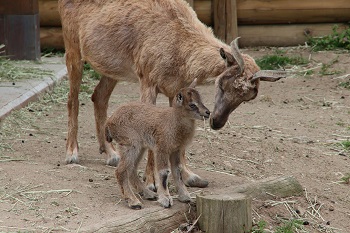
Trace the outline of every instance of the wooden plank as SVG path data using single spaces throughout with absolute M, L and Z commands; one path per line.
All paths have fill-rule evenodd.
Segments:
M 57 0 L 39 0 L 39 4 L 40 22 L 40 26 L 61 26 L 61 22 L 60 17 L 58 10 L 58 4 Z
M 291 46 L 304 45 L 307 40 L 306 35 L 317 37 L 318 36 L 323 36 L 331 34 L 334 24 L 295 24 L 291 25 L 254 25 L 238 26 L 238 32 L 241 38 L 240 41 L 240 47 L 272 46 Z M 343 30 L 349 27 L 345 24 L 339 24 L 339 30 Z
M 0 45 L 2 42 L 5 46 L 5 55 L 11 59 L 20 60 L 24 59 L 31 60 L 40 60 L 40 51 L 39 28 L 38 29 L 39 21 L 39 14 L 33 15 L 5 15 L 3 20 L 4 22 L 4 37 L 3 35 L 4 42 L 0 41 Z M 13 29 L 16 28 L 16 30 Z
M 30 15 L 37 14 L 38 12 L 38 1 L 36 0 L 0 0 L 0 15 Z
M 238 37 L 238 32 L 237 15 L 236 0 L 226 0 L 226 35 L 225 40 L 228 44 L 229 43 L 237 37 Z

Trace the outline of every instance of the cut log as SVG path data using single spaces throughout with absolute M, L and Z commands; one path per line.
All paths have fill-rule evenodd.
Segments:
M 237 194 L 223 195 L 197 195 L 196 201 L 197 211 L 197 215 L 200 216 L 199 221 L 199 226 L 201 230 L 207 233 L 241 233 L 250 232 L 252 227 L 251 199 L 244 195 L 235 193 Z
M 211 191 L 204 191 L 196 197 L 197 207 L 197 216 L 199 216 L 199 223 L 200 229 L 208 233 L 211 232 L 250 232 L 252 226 L 251 209 L 251 198 L 265 200 L 271 198 L 272 196 L 281 198 L 293 196 L 298 196 L 303 193 L 303 189 L 299 182 L 292 176 L 287 177 L 269 178 L 254 182 L 235 186 L 223 189 Z
M 93 226 L 85 227 L 81 228 L 80 232 L 91 232 L 97 233 L 112 232 L 116 233 L 135 232 L 141 232 L 158 233 L 171 232 L 177 229 L 180 224 L 188 222 L 187 221 L 186 217 L 191 218 L 193 217 L 188 216 L 188 212 L 194 213 L 194 210 L 189 211 L 190 205 L 182 203 L 176 201 L 172 207 L 165 209 L 161 207 L 154 204 L 156 206 L 150 206 L 140 210 L 131 210 L 126 207 L 120 207 L 125 208 L 123 212 L 122 210 L 117 211 L 115 216 L 111 216 L 111 219 L 104 222 L 93 223 Z

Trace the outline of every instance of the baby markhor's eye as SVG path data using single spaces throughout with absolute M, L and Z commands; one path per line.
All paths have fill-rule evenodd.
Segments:
M 198 107 L 194 104 L 189 104 L 189 107 L 192 109 L 196 109 Z

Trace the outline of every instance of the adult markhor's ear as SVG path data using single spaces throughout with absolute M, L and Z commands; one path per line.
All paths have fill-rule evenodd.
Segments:
M 233 55 L 232 55 L 224 50 L 223 48 L 220 48 L 219 52 L 220 52 L 221 57 L 225 60 L 226 66 L 229 67 L 233 65 L 235 60 L 234 59 Z
M 223 59 L 226 60 L 226 56 L 225 52 L 223 48 L 220 48 L 220 54 Z

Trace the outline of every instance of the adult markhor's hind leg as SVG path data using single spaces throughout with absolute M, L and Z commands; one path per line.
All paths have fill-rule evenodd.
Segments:
M 107 164 L 113 166 L 117 166 L 120 157 L 119 156 L 112 144 L 106 141 L 105 132 L 104 126 L 107 118 L 108 101 L 117 83 L 117 80 L 109 78 L 105 76 L 102 76 L 100 81 L 96 87 L 93 94 L 91 98 L 94 103 L 94 108 L 97 136 L 100 146 L 99 152 L 102 154 L 104 151 L 107 155 Z

